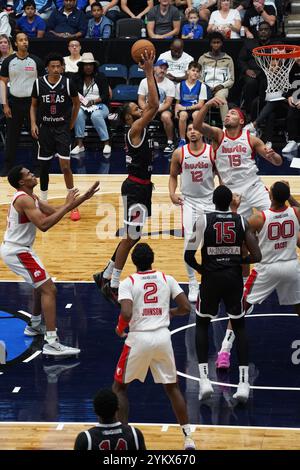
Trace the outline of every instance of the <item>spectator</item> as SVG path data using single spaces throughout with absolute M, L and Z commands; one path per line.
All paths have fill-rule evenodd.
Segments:
M 227 97 L 228 99 L 229 89 L 234 85 L 234 64 L 232 58 L 221 50 L 224 43 L 224 38 L 222 34 L 218 32 L 212 32 L 209 37 L 209 41 L 210 51 L 201 56 L 198 61 L 201 67 L 201 74 L 200 79 L 208 86 L 209 86 L 214 96 L 222 98 L 226 103 L 220 106 L 220 110 L 221 118 L 223 123 L 228 110 Z
M 140 18 L 140 19 L 144 18 L 147 13 L 152 9 L 154 5 L 153 0 L 121 0 L 121 9 L 123 13 L 127 16 L 131 18 Z
M 14 52 L 12 48 L 12 46 L 10 40 L 7 35 L 3 34 L 1 34 L 0 37 L 0 69 L 1 71 L 2 64 L 5 58 L 9 56 Z
M 256 98 L 259 96 L 260 101 L 263 102 L 265 98 L 265 90 L 267 86 L 266 78 L 263 70 L 259 67 L 254 58 L 252 52 L 254 47 L 269 45 L 277 41 L 271 38 L 272 30 L 270 26 L 266 21 L 259 24 L 257 39 L 251 40 L 245 40 L 244 44 L 240 52 L 238 64 L 243 83 L 243 107 L 245 110 L 247 118 L 252 121 L 255 120 L 257 113 L 257 102 Z
M 202 39 L 203 37 L 203 30 L 202 26 L 198 23 L 199 19 L 199 15 L 197 10 L 195 9 L 191 9 L 188 14 L 187 16 L 188 20 L 188 24 L 183 24 L 181 35 L 182 39 Z
M 217 0 L 187 0 L 187 3 L 188 7 L 185 12 L 186 17 L 187 17 L 190 10 L 193 9 L 197 9 L 199 13 L 200 19 L 206 22 L 208 22 L 211 14 L 216 8 L 216 6 Z
M 118 5 L 119 5 L 119 0 L 112 0 L 110 1 L 102 1 L 100 2 L 103 8 L 103 15 L 104 15 L 114 23 L 123 16 Z M 89 0 L 90 7 L 94 2 L 95 0 Z M 87 11 L 89 8 L 88 6 Z
M 174 6 L 170 4 L 170 0 L 159 0 L 159 5 L 157 5 L 150 10 L 147 16 L 147 30 L 149 38 L 156 39 L 169 39 L 179 35 L 180 31 L 180 14 L 178 9 Z
M 173 152 L 174 148 L 173 138 L 174 136 L 174 128 L 172 110 L 172 103 L 175 96 L 175 87 L 173 82 L 166 77 L 168 66 L 168 64 L 165 60 L 161 59 L 154 64 L 154 75 L 158 87 L 160 102 L 159 108 L 157 113 L 161 121 L 162 121 L 167 138 L 167 145 L 164 150 L 164 152 L 169 153 Z M 138 91 L 138 105 L 143 110 L 146 108 L 147 104 L 148 89 L 147 78 L 144 78 L 140 83 Z
M 186 72 L 188 68 L 189 63 L 195 59 L 184 51 L 184 41 L 181 39 L 176 39 L 171 43 L 170 50 L 163 53 L 157 59 L 162 59 L 167 61 L 169 66 L 168 71 L 167 78 L 176 83 L 186 79 Z
M 68 56 L 64 57 L 65 68 L 64 72 L 70 75 L 71 76 L 73 76 L 69 74 L 74 74 L 78 72 L 78 63 L 81 59 L 81 54 L 80 56 L 81 49 L 81 45 L 79 41 L 79 40 L 74 39 L 70 39 L 68 45 L 68 49 L 70 53 L 70 56 Z
M 35 0 L 36 8 L 38 15 L 45 21 L 49 18 L 53 10 L 55 10 L 55 5 L 53 0 Z M 14 0 L 15 12 L 18 17 L 24 13 L 24 4 L 25 4 L 24 0 Z
M 89 117 L 97 132 L 101 141 L 104 145 L 103 154 L 107 156 L 111 154 L 111 147 L 109 143 L 109 139 L 107 127 L 105 120 L 108 116 L 109 112 L 108 108 L 109 100 L 109 87 L 108 82 L 104 74 L 97 72 L 97 67 L 99 66 L 99 62 L 95 60 L 92 53 L 84 53 L 81 59 L 78 63 L 78 79 L 76 83 L 81 103 L 80 109 L 75 124 L 75 136 L 77 140 L 77 145 L 71 152 L 72 156 L 85 151 L 83 140 L 85 133 L 85 124 L 88 117 Z
M 195 118 L 198 112 L 208 98 L 208 91 L 206 85 L 202 84 L 199 79 L 200 73 L 200 67 L 199 63 L 192 61 L 189 65 L 187 73 L 187 80 L 178 83 L 176 87 L 176 100 L 175 115 L 179 120 L 179 134 L 180 140 L 178 146 L 181 147 L 186 144 L 185 138 L 186 134 L 187 121 L 191 118 Z
M 34 0 L 26 0 L 24 3 L 24 8 L 25 16 L 21 16 L 17 21 L 17 29 L 27 34 L 27 36 L 31 38 L 35 37 L 40 38 L 44 37 L 45 32 L 46 28 L 46 24 L 44 20 L 38 15 L 36 15 L 36 5 Z
M 76 0 L 76 8 L 79 10 L 85 10 L 86 7 L 88 3 L 88 0 Z M 56 8 L 60 10 L 63 6 L 64 4 L 64 0 L 55 0 L 56 6 Z
M 213 12 L 210 17 L 209 24 L 207 30 L 208 34 L 214 31 L 219 31 L 225 37 L 228 39 L 236 39 L 240 37 L 241 22 L 241 18 L 239 12 L 235 9 L 231 8 L 232 6 L 232 0 L 218 0 L 218 10 Z
M 292 86 L 288 93 L 288 104 L 289 106 L 287 120 L 288 142 L 281 152 L 284 154 L 289 154 L 292 152 L 296 152 L 300 146 L 300 58 L 297 58 L 295 63 L 291 70 L 289 79 Z
M 11 33 L 11 26 L 9 21 L 9 17 L 8 13 L 4 10 L 2 6 L 0 6 L 0 34 L 4 34 L 10 37 Z
M 30 116 L 31 94 L 33 85 L 37 77 L 43 75 L 44 71 L 44 67 L 39 58 L 28 53 L 28 48 L 29 44 L 27 34 L 20 32 L 16 34 L 15 44 L 17 48 L 17 52 L 9 56 L 3 61 L 1 69 L 1 86 L 4 86 L 4 99 L 3 110 L 7 120 L 7 129 L 4 167 L 1 176 L 6 176 L 9 170 L 14 166 L 17 147 L 24 120 L 29 124 L 30 120 Z M 8 102 L 8 82 L 10 85 L 10 93 Z M 37 151 L 37 145 L 34 150 Z
M 250 7 L 246 11 L 243 21 L 243 26 L 245 26 L 245 31 L 246 37 L 250 39 L 258 36 L 259 25 L 263 22 L 267 22 L 272 29 L 272 34 L 274 35 L 276 31 L 276 12 L 274 6 L 270 5 L 265 5 L 265 0 L 252 0 Z
M 87 21 L 84 13 L 76 8 L 76 0 L 64 0 L 64 5 L 62 9 L 53 11 L 48 21 L 47 26 L 47 32 L 50 37 L 67 38 L 77 38 L 84 37 L 86 33 L 87 25 Z
M 79 433 L 75 441 L 74 450 L 92 450 L 96 451 L 103 450 L 107 451 L 122 450 L 146 450 L 143 434 L 140 430 L 132 426 L 121 424 L 118 418 L 119 403 L 117 395 L 109 389 L 103 389 L 98 391 L 93 400 L 94 410 L 98 418 L 100 424 L 85 431 Z
M 108 18 L 104 16 L 102 4 L 98 2 L 94 2 L 91 6 L 91 13 L 93 18 L 89 19 L 86 38 L 102 39 L 106 39 L 110 38 L 112 31 L 112 22 Z

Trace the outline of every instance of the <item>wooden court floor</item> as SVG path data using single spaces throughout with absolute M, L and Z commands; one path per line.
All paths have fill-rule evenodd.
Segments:
M 35 250 L 44 263 L 49 273 L 58 281 L 91 281 L 91 274 L 103 268 L 115 249 L 118 240 L 115 235 L 116 231 L 122 227 L 123 217 L 120 195 L 120 187 L 125 175 L 75 175 L 75 184 L 81 192 L 88 188 L 95 180 L 100 179 L 100 191 L 96 196 L 81 207 L 81 221 L 71 222 L 68 215 L 47 233 L 38 232 Z M 155 267 L 172 275 L 180 282 L 187 281 L 182 258 L 183 242 L 180 236 L 181 220 L 180 209 L 171 204 L 168 194 L 168 175 L 155 175 L 153 179 L 155 186 L 153 201 L 153 217 L 144 229 L 144 233 L 151 234 L 144 238 L 152 247 L 155 253 Z M 300 430 L 280 428 L 247 428 L 211 426 L 196 426 L 194 436 L 198 449 L 300 449 Z M 0 422 L 0 449 L 72 449 L 75 437 L 79 431 L 90 428 L 92 424 L 56 423 L 10 423 Z M 145 435 L 147 449 L 182 449 L 182 438 L 179 428 L 171 425 L 167 428 L 156 425 L 138 425 Z M 0 239 L 5 229 L 8 204 L 14 191 L 4 178 L 0 178 Z M 62 175 L 50 175 L 49 203 L 56 205 L 63 204 L 65 193 Z M 7 269 L 0 258 L 0 279 L 18 281 L 17 277 Z M 300 196 L 300 182 L 298 177 L 289 177 L 292 194 Z M 287 177 L 262 177 L 268 187 L 275 181 Z M 128 260 L 122 276 L 128 275 L 134 269 L 132 263 Z M 177 230 L 175 237 L 170 235 L 170 230 Z

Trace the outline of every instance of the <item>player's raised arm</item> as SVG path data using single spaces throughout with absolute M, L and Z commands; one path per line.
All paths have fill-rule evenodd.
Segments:
M 205 118 L 210 108 L 214 107 L 218 107 L 221 105 L 225 104 L 223 100 L 218 97 L 214 97 L 214 98 L 206 102 L 203 107 L 202 107 L 194 118 L 193 123 L 193 127 L 200 132 L 205 136 L 217 143 L 221 141 L 223 134 L 222 130 L 216 127 L 211 126 L 205 123 Z

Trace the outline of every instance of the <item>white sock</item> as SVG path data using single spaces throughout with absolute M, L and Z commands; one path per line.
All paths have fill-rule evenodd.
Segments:
M 186 425 L 181 425 L 181 428 L 183 433 L 185 437 L 190 437 L 191 435 L 191 429 L 190 424 L 184 424 Z
M 113 268 L 112 276 L 111 278 L 111 282 L 110 284 L 112 288 L 118 288 L 120 283 L 120 278 L 122 270 L 119 270 L 115 268 Z
M 197 283 L 197 279 L 195 274 L 195 270 L 192 268 L 186 263 L 185 264 L 188 275 L 189 283 Z
M 36 326 L 40 325 L 41 321 L 41 315 L 32 315 L 31 318 L 30 322 L 32 327 L 36 327 Z
M 40 199 L 43 201 L 47 201 L 48 195 L 48 190 L 44 191 L 41 190 L 40 193 Z
M 104 269 L 103 277 L 106 279 L 110 279 L 112 275 L 115 264 L 115 262 L 111 260 L 110 260 L 105 270 Z
M 56 341 L 58 340 L 57 333 L 56 329 L 55 331 L 47 331 L 44 338 L 47 342 L 47 343 L 51 345 L 52 344 Z
M 169 144 L 173 144 L 173 141 L 172 140 L 168 140 L 167 143 Z
M 199 364 L 199 370 L 200 380 L 203 379 L 207 378 L 208 380 L 208 363 L 203 363 Z
M 239 383 L 248 383 L 249 381 L 249 367 L 247 366 L 239 366 Z
M 221 348 L 221 352 L 227 352 L 229 353 L 231 351 L 235 337 L 233 330 L 227 329 L 226 332 L 225 336 L 223 340 Z

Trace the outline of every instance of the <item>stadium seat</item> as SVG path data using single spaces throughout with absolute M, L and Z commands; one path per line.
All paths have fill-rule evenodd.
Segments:
M 116 23 L 116 38 L 140 38 L 141 36 L 141 28 L 145 28 L 145 24 L 143 20 L 136 18 L 122 18 L 124 19 L 119 19 Z
M 138 85 L 143 78 L 145 78 L 145 74 L 143 69 L 139 68 L 140 67 L 136 64 L 134 64 L 130 66 L 128 76 L 128 83 L 132 85 Z
M 104 74 L 107 78 L 109 82 L 109 84 L 112 88 L 117 85 L 123 83 L 123 84 L 127 83 L 128 74 L 128 70 L 126 65 L 119 64 L 115 63 L 107 63 L 102 65 L 101 65 L 98 70 Z

